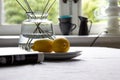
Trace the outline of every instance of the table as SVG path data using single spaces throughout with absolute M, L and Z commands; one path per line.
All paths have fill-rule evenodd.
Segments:
M 37 64 L 33 65 L 29 64 L 30 65 L 13 66 L 7 67 L 1 67 L 0 70 L 0 80 L 120 80 L 120 49 L 113 48 L 101 47 L 71 47 L 71 49 L 77 50 L 81 50 L 82 55 L 79 56 L 71 60 L 63 61 L 45 61 L 41 64 Z

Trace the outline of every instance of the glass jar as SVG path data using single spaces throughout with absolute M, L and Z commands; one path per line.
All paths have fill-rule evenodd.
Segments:
M 35 16 L 36 17 L 32 17 L 35 15 L 33 15 L 26 14 L 28 15 L 28 19 L 24 21 L 23 22 L 21 25 L 21 32 L 19 42 L 19 47 L 23 48 L 24 49 L 29 51 L 33 42 L 39 39 L 47 38 L 52 39 L 54 39 L 54 32 L 52 22 L 45 18 L 45 16 L 42 17 L 42 19 L 40 18 L 41 16 L 36 15 Z

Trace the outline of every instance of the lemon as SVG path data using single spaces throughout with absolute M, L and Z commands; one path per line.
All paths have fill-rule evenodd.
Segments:
M 70 43 L 68 39 L 66 38 L 57 38 L 53 41 L 52 48 L 54 52 L 67 52 L 68 51 L 70 47 Z
M 40 39 L 42 40 L 37 40 L 34 42 L 32 47 L 31 47 L 34 51 L 45 52 L 52 52 L 52 46 L 53 40 L 47 39 Z

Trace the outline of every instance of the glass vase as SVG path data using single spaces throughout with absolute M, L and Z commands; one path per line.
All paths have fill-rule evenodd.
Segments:
M 42 17 L 40 13 L 40 15 L 36 14 L 32 15 L 31 13 L 27 13 L 28 17 L 29 18 L 24 21 L 23 22 L 21 25 L 21 32 L 19 42 L 19 47 L 21 47 L 21 48 L 29 51 L 30 50 L 32 45 L 34 42 L 35 41 L 39 39 L 49 38 L 50 39 L 54 39 L 54 34 L 53 25 L 51 21 L 50 22 L 47 18 L 46 19 L 47 15 L 42 15 Z

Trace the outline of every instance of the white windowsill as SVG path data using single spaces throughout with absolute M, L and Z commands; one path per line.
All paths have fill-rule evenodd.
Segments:
M 120 35 L 103 35 L 99 37 L 96 41 L 93 46 L 109 47 L 120 48 Z M 93 41 L 97 36 L 97 35 L 82 36 L 75 35 L 67 36 L 66 36 L 59 35 L 55 37 L 65 37 L 69 39 L 71 44 L 71 46 L 90 46 Z M 18 46 L 19 38 L 19 36 L 0 36 L 0 47 L 14 47 Z

